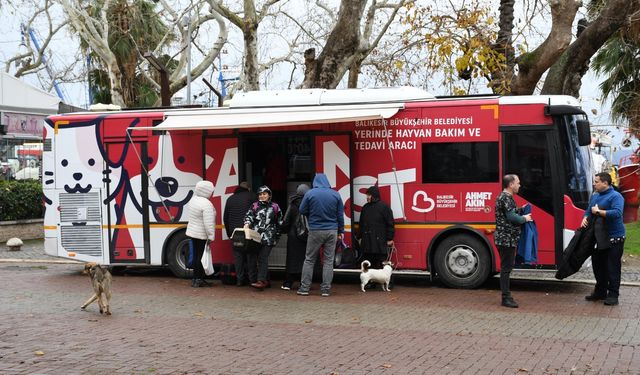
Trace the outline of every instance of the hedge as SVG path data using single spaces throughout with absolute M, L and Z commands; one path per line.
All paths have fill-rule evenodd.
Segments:
M 0 181 L 0 221 L 5 221 L 42 218 L 44 214 L 42 185 L 40 181 L 30 180 L 22 180 L 20 181 Z

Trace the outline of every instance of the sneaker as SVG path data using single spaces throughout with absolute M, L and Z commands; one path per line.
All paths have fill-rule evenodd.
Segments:
M 283 284 L 281 287 L 282 290 L 290 291 L 291 290 L 291 286 L 287 284 Z
M 610 306 L 614 306 L 619 304 L 618 298 L 616 297 L 607 297 L 604 301 L 604 305 Z
M 304 296 L 309 296 L 309 292 L 307 291 L 298 290 L 297 293 L 297 295 Z
M 263 289 L 268 286 L 266 281 L 258 281 L 256 282 L 251 284 L 252 287 L 258 289 L 262 290 Z
M 330 291 L 322 291 L 321 294 L 322 297 L 329 297 L 330 295 Z
M 501 305 L 505 307 L 513 308 L 517 308 L 519 307 L 518 305 L 513 298 L 507 297 L 509 298 L 503 298 L 502 301 Z
M 595 293 L 585 296 L 585 300 L 590 301 L 594 301 L 605 300 L 606 298 L 606 296 Z

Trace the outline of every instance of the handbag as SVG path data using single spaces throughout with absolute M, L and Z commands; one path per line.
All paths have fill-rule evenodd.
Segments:
M 209 244 L 207 240 L 201 261 L 204 271 L 206 275 L 211 275 L 215 272 L 214 270 L 212 258 L 211 251 Z
M 352 265 L 357 259 L 355 250 L 350 247 L 344 240 L 339 240 L 336 246 L 336 252 L 334 258 L 334 267 L 338 268 L 339 267 L 344 267 Z
M 309 230 L 308 224 L 308 220 L 306 216 L 302 214 L 299 214 L 295 223 L 295 233 L 297 238 L 301 241 L 307 242 Z

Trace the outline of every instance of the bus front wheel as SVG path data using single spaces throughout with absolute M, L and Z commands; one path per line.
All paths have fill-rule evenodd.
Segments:
M 466 234 L 457 234 L 446 238 L 437 246 L 434 261 L 437 274 L 444 284 L 449 287 L 471 289 L 476 288 L 483 284 L 489 276 L 491 268 L 491 259 L 490 254 L 486 246 L 478 239 Z
M 176 277 L 183 278 L 191 278 L 193 273 L 194 272 L 186 267 L 186 255 L 188 254 L 189 240 L 184 231 L 180 231 L 173 235 L 167 246 L 167 255 L 166 260 L 169 268 Z

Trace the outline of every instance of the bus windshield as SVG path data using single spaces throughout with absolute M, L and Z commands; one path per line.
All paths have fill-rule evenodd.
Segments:
M 572 200 L 575 206 L 586 210 L 592 191 L 592 178 L 591 157 L 587 146 L 580 146 L 578 142 L 578 134 L 576 120 L 583 119 L 583 115 L 568 115 L 562 117 L 562 122 L 559 128 L 564 147 L 563 152 L 563 156 L 566 172 L 566 193 Z

